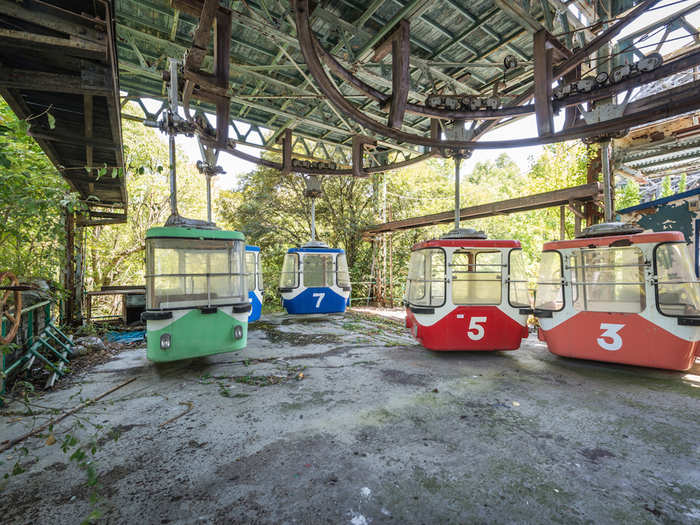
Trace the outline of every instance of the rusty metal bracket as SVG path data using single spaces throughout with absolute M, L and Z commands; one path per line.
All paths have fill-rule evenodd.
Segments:
M 363 135 L 355 134 L 352 139 L 352 173 L 354 177 L 365 177 L 370 176 L 368 172 L 364 171 L 362 166 L 363 162 L 363 157 L 365 146 L 371 145 L 376 147 L 377 142 L 376 139 Z

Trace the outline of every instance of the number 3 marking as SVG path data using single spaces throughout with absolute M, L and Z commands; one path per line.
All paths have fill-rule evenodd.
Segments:
M 612 351 L 618 351 L 622 346 L 623 342 L 619 332 L 625 325 L 623 324 L 619 324 L 601 323 L 600 328 L 603 332 L 597 340 L 598 345 L 605 350 Z
M 477 341 L 482 339 L 485 335 L 485 331 L 484 327 L 479 323 L 484 323 L 487 321 L 487 317 L 471 317 L 470 320 L 467 335 L 471 340 Z M 472 332 L 475 331 L 475 333 Z
M 325 293 L 313 293 L 312 295 L 313 297 L 317 297 L 318 299 L 316 303 L 316 308 L 319 308 L 323 298 L 325 297 Z

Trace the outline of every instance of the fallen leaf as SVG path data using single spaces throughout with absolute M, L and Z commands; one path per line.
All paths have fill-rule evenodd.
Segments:
M 50 446 L 56 443 L 56 439 L 53 433 L 51 433 L 46 440 L 46 445 Z

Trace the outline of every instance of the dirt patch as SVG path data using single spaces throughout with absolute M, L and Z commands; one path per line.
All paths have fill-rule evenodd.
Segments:
M 104 446 L 107 442 L 112 441 L 118 441 L 121 435 L 131 430 L 136 427 L 142 427 L 147 425 L 139 424 L 130 424 L 126 425 L 118 425 L 112 428 L 108 431 L 101 437 L 97 441 L 97 445 L 100 447 Z
M 583 449 L 579 452 L 590 461 L 596 463 L 601 459 L 613 457 L 617 457 L 613 453 L 605 449 L 599 448 L 589 448 Z
M 408 385 L 422 386 L 426 386 L 430 379 L 424 375 L 407 373 L 399 370 L 383 369 L 381 372 L 384 379 L 392 383 Z
M 288 344 L 296 346 L 306 346 L 316 344 L 330 344 L 340 342 L 340 336 L 333 334 L 319 334 L 297 333 L 289 332 L 278 330 L 274 324 L 260 321 L 255 323 L 255 330 L 260 329 L 265 335 L 269 342 L 276 344 Z

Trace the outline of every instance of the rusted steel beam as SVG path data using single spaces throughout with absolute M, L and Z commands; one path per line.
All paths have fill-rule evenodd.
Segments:
M 185 69 L 195 70 L 199 69 L 208 50 L 208 45 L 210 38 L 210 34 L 216 13 L 219 4 L 218 0 L 204 0 L 201 10 L 198 14 L 199 22 L 194 31 L 192 47 L 187 51 L 185 59 Z
M 406 108 L 410 83 L 410 71 L 409 67 L 410 49 L 410 23 L 406 20 L 402 20 L 399 25 L 392 39 L 392 91 L 390 108 L 388 120 L 388 125 L 393 128 L 400 129 L 402 125 Z
M 282 161 L 283 159 L 281 170 L 283 174 L 287 174 L 292 172 L 292 148 L 293 150 L 292 141 L 292 133 L 290 129 L 286 129 L 283 135 L 277 141 L 282 143 Z
M 433 118 L 448 120 L 484 120 L 499 119 L 510 116 L 525 115 L 534 113 L 534 105 L 518 106 L 510 106 L 495 110 L 462 111 L 441 109 L 407 102 L 406 107 L 407 112 Z M 375 100 L 380 106 L 384 106 L 389 102 L 390 97 L 357 77 L 343 66 L 327 51 L 322 47 L 314 37 L 313 40 L 320 59 L 343 80 Z
M 543 136 L 551 134 L 554 130 L 553 113 L 551 101 L 552 97 L 552 67 L 553 53 L 552 49 L 547 47 L 548 38 L 545 30 L 541 30 L 534 33 L 533 38 L 534 69 L 535 103 L 535 112 L 538 135 Z
M 593 124 L 578 126 L 542 137 L 499 141 L 441 141 L 391 128 L 380 123 L 361 112 L 341 94 L 327 76 L 319 59 L 315 52 L 314 40 L 309 23 L 308 10 L 308 0 L 295 0 L 294 7 L 297 31 L 301 49 L 310 72 L 321 91 L 336 107 L 362 125 L 380 135 L 399 141 L 434 148 L 467 149 L 496 149 L 552 143 L 587 137 L 595 137 L 627 129 L 632 126 L 653 120 L 669 117 L 700 107 L 700 92 L 688 93 L 670 103 L 665 100 L 663 93 L 655 95 L 656 103 L 643 112 L 630 113 L 618 118 Z M 519 96 L 520 102 L 529 94 Z M 482 127 L 478 132 L 484 132 Z
M 202 141 L 216 146 L 219 151 L 228 153 L 236 157 L 254 164 L 283 171 L 283 165 L 279 163 L 268 160 L 263 157 L 257 157 L 253 156 L 229 146 L 220 147 L 215 140 L 205 137 L 201 137 Z M 377 173 L 399 169 L 413 165 L 424 161 L 434 156 L 434 153 L 429 152 L 408 160 L 375 166 L 363 168 L 363 171 L 369 174 Z M 353 169 L 349 168 L 333 169 L 321 167 L 305 167 L 297 169 L 293 169 L 293 171 L 298 171 L 306 174 L 317 175 L 342 176 L 353 175 Z
M 369 173 L 363 169 L 363 162 L 364 146 L 367 145 L 376 146 L 377 143 L 375 139 L 362 135 L 357 134 L 352 137 L 352 170 L 353 176 L 361 178 L 369 176 Z
M 83 99 L 84 119 L 84 136 L 90 139 L 93 137 L 93 126 L 94 122 L 93 113 L 93 97 L 90 95 L 84 95 Z M 85 167 L 93 167 L 93 156 L 94 146 L 86 144 L 85 148 L 86 150 L 86 158 Z M 94 193 L 94 183 L 90 182 L 89 184 L 90 192 Z
M 28 8 L 23 6 L 26 2 L 19 2 L 12 0 L 0 0 L 0 14 L 5 15 L 34 24 L 38 26 L 69 35 L 80 35 L 81 39 L 89 40 L 104 49 L 104 32 L 103 27 L 95 27 L 103 25 L 104 21 L 87 16 L 82 17 L 45 2 L 42 3 L 42 10 Z
M 553 191 L 495 202 L 460 209 L 460 218 L 465 220 L 483 218 L 492 216 L 566 205 L 571 201 L 583 202 L 593 200 L 600 195 L 601 189 L 598 183 L 587 184 Z M 369 236 L 388 232 L 447 223 L 454 221 L 454 210 L 395 221 L 369 227 L 362 232 Z

